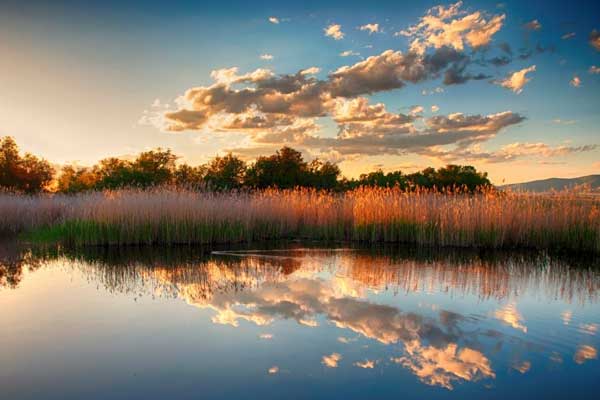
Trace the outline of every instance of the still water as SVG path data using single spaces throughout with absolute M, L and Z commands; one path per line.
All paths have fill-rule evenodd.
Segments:
M 266 248 L 226 249 L 155 248 L 31 251 L 5 245 L 0 260 L 0 399 L 42 399 L 259 398 L 566 398 L 597 398 L 600 387 L 600 331 L 600 263 L 590 257 L 575 259 L 536 253 L 489 253 L 404 249 L 316 248 L 299 244 Z

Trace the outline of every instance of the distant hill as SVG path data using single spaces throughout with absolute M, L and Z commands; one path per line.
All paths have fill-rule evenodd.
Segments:
M 565 189 L 569 189 L 577 186 L 586 185 L 591 185 L 592 190 L 596 191 L 600 190 L 600 175 L 591 175 L 575 178 L 552 178 L 521 183 L 499 186 L 503 189 L 511 189 L 517 191 L 544 192 L 554 190 L 559 191 Z

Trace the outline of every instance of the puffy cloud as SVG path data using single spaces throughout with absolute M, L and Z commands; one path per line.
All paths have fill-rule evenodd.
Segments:
M 423 383 L 433 386 L 439 386 L 452 390 L 454 381 L 475 381 L 485 378 L 495 378 L 495 374 L 491 366 L 490 360 L 482 353 L 476 350 L 466 347 L 460 349 L 456 343 L 450 343 L 444 349 L 431 346 L 423 346 L 420 341 L 416 340 L 405 345 L 407 356 L 392 358 L 392 361 L 402 365 L 418 377 Z
M 345 35 L 342 31 L 341 29 L 341 25 L 337 24 L 332 24 L 324 28 L 325 37 L 326 36 L 331 37 L 335 40 L 339 40 L 343 39 Z
M 378 23 L 370 23 L 361 26 L 358 28 L 362 31 L 368 31 L 369 33 L 370 34 L 380 32 L 380 28 Z
M 268 21 L 274 24 L 278 24 L 280 23 L 280 19 L 276 17 L 272 16 L 268 18 Z
M 532 65 L 519 71 L 514 72 L 501 81 L 497 81 L 496 83 L 518 94 L 522 92 L 523 88 L 531 79 L 527 77 L 527 74 L 536 71 L 536 66 Z
M 578 364 L 582 364 L 587 361 L 593 359 L 597 359 L 597 351 L 595 347 L 588 345 L 580 345 L 577 350 L 574 356 L 574 361 Z
M 600 74 L 600 67 L 593 65 L 592 67 L 591 65 L 588 71 L 591 74 Z
M 532 31 L 536 31 L 541 29 L 542 27 L 541 23 L 536 19 L 533 20 L 524 24 L 523 27 L 524 29 Z
M 569 84 L 574 87 L 576 88 L 580 87 L 582 83 L 580 77 L 576 75 L 575 74 L 571 80 L 570 80 Z
M 590 45 L 596 49 L 596 50 L 600 51 L 600 31 L 598 31 L 594 29 L 590 34 L 589 37 L 589 41 Z
M 337 368 L 339 362 L 342 358 L 342 356 L 338 353 L 331 353 L 333 354 L 323 356 L 322 359 L 322 364 L 329 368 Z
M 435 113 L 439 111 L 440 107 L 439 109 L 439 106 L 435 105 L 432 105 L 431 108 L 431 112 Z
M 272 366 L 272 367 L 268 369 L 268 373 L 271 374 L 277 374 L 279 371 L 279 367 L 277 366 Z
M 475 49 L 489 44 L 494 34 L 502 28 L 505 14 L 488 16 L 478 10 L 469 14 L 461 9 L 462 1 L 447 6 L 437 6 L 428 10 L 426 15 L 421 18 L 419 23 L 397 34 L 412 38 L 411 49 L 421 55 L 429 47 L 440 48 L 446 46 L 462 51 L 466 43 Z
M 264 54 L 260 55 L 260 59 L 265 60 L 273 60 L 273 55 L 269 54 L 265 53 L 267 54 Z
M 353 50 L 348 50 L 341 52 L 339 55 L 342 57 L 355 56 L 359 56 L 360 54 L 360 53 L 352 51 Z
M 419 105 L 417 105 L 412 107 L 411 107 L 410 111 L 410 115 L 414 115 L 412 116 L 418 115 L 424 112 L 424 107 Z

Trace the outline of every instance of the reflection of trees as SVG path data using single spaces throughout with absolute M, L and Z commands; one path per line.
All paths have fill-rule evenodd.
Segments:
M 42 263 L 42 258 L 34 257 L 30 251 L 25 251 L 19 247 L 15 242 L 0 242 L 0 288 L 17 288 L 23 278 L 25 270 L 34 271 L 38 269 Z

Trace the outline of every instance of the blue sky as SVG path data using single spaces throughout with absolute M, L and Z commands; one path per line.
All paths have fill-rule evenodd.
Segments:
M 477 31 L 485 44 L 467 39 L 473 27 L 457 33 L 464 44 L 459 50 L 451 40 L 436 48 L 435 39 L 447 39 L 448 31 L 422 31 L 409 36 L 394 34 L 419 24 L 425 15 L 438 15 L 437 5 L 449 11 L 453 2 L 304 2 L 300 4 L 235 2 L 204 4 L 197 2 L 10 2 L 0 1 L 0 81 L 0 135 L 13 135 L 25 150 L 41 155 L 56 163 L 76 162 L 84 166 L 111 155 L 129 155 L 158 146 L 171 148 L 186 161 L 197 164 L 230 150 L 250 159 L 262 150 L 268 152 L 286 144 L 302 150 L 307 158 L 318 157 L 336 160 L 348 177 L 377 168 L 410 170 L 449 163 L 471 164 L 490 173 L 493 180 L 510 182 L 554 176 L 575 176 L 600 172 L 600 136 L 599 132 L 600 76 L 589 69 L 600 64 L 600 50 L 593 46 L 589 37 L 594 29 L 600 30 L 600 4 L 594 2 L 502 1 L 463 1 L 443 22 L 448 24 L 473 15 L 477 30 L 503 16 L 495 33 Z M 268 70 L 277 85 L 282 85 L 280 74 L 294 74 L 314 66 L 321 70 L 316 74 L 307 74 L 298 84 L 318 86 L 321 111 L 314 113 L 292 111 L 305 103 L 293 103 L 288 111 L 264 114 L 264 97 L 240 111 L 173 102 L 190 88 L 201 87 L 211 93 L 215 84 L 227 86 L 229 100 L 245 89 L 255 90 L 268 78 L 234 83 L 215 82 L 210 72 L 237 66 L 237 77 L 259 70 Z M 445 86 L 443 80 L 450 63 L 437 73 L 387 87 L 374 80 L 362 90 L 332 96 L 330 86 L 342 66 L 350 68 L 373 56 L 364 76 L 375 77 L 369 68 L 404 60 L 411 52 L 410 43 L 416 38 L 431 42 L 419 57 L 427 58 L 447 46 L 466 66 L 462 73 L 486 77 Z M 340 113 L 356 112 L 358 103 L 374 112 L 376 104 L 383 103 L 387 114 L 359 122 Z M 270 121 L 267 125 L 233 128 L 230 120 L 252 116 Z M 181 125 L 181 109 L 211 117 L 203 123 Z M 524 75 L 530 80 L 512 86 L 502 85 L 512 74 L 535 65 L 535 70 Z M 338 24 L 344 38 L 325 36 L 325 28 Z M 344 84 L 356 85 L 364 77 L 344 72 Z M 506 65 L 495 67 L 490 59 L 505 56 Z M 382 79 L 400 71 L 393 65 L 382 73 Z M 411 116 L 391 126 L 384 118 Z M 499 120 L 492 116 L 509 111 L 512 117 Z M 359 27 L 378 23 L 376 33 Z M 389 59 L 381 55 L 387 50 L 398 53 Z M 507 42 L 512 55 L 500 47 Z M 461 133 L 452 131 L 460 121 Z

